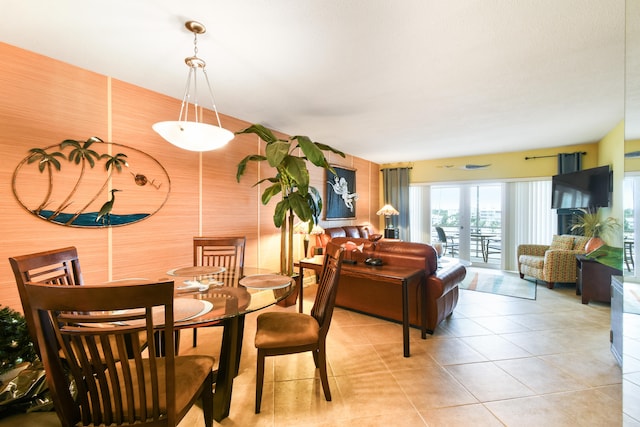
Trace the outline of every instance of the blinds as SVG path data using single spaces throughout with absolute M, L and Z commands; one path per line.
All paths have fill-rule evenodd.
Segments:
M 516 248 L 520 244 L 549 244 L 553 235 L 557 233 L 557 223 L 551 207 L 551 181 L 527 181 L 507 183 L 506 212 L 505 216 L 508 220 L 507 229 L 505 233 L 506 244 L 514 250 L 505 252 L 505 265 L 508 270 L 517 270 Z

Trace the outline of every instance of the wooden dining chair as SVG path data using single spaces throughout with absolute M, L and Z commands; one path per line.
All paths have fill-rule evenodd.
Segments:
M 255 414 L 260 413 L 264 374 L 265 357 L 311 351 L 313 355 L 315 366 L 319 369 L 321 381 L 325 397 L 327 401 L 331 400 L 326 363 L 326 338 L 332 318 L 340 272 L 345 249 L 330 242 L 326 246 L 324 261 L 316 296 L 310 315 L 296 312 L 270 312 L 260 314 L 257 318 L 257 329 L 255 337 L 255 346 L 258 350 L 257 365 Z
M 244 260 L 246 241 L 246 237 L 193 237 L 193 266 L 218 266 L 223 267 L 227 270 L 214 278 L 226 282 L 230 282 L 237 281 L 242 275 L 242 270 L 244 266 Z M 197 328 L 193 328 L 193 347 L 197 347 Z M 210 325 L 204 324 L 199 327 L 214 326 L 220 326 L 221 322 L 216 322 Z M 239 271 L 239 277 L 236 276 L 236 271 Z M 228 285 L 233 285 L 233 283 L 224 283 Z
M 77 250 L 74 246 L 57 249 L 8 258 L 14 275 L 29 333 L 36 350 L 40 355 L 35 331 L 34 320 L 31 315 L 30 303 L 25 290 L 25 283 L 30 282 L 55 285 L 70 286 L 83 285 L 83 279 Z
M 148 338 L 148 349 L 143 358 L 141 336 L 151 337 L 160 330 L 168 348 L 172 348 L 174 338 L 173 281 L 155 283 L 102 285 L 98 286 L 61 286 L 26 283 L 25 288 L 30 304 L 47 379 L 56 412 L 63 426 L 133 425 L 148 426 L 176 426 L 198 399 L 202 402 L 205 426 L 210 427 L 213 423 L 213 358 L 206 356 L 177 356 L 171 351 L 162 357 L 156 355 L 156 340 Z M 127 358 L 127 340 L 137 349 L 132 358 Z
M 31 315 L 30 304 L 24 286 L 26 282 L 64 286 L 79 286 L 84 284 L 78 253 L 74 246 L 57 249 L 8 258 L 14 274 L 28 330 L 36 352 L 40 356 L 34 325 L 34 321 Z M 134 351 L 130 347 L 130 354 Z

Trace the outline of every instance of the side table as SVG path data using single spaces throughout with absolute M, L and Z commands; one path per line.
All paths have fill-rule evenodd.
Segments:
M 576 288 L 576 295 L 582 295 L 582 304 L 586 304 L 590 301 L 607 302 L 611 303 L 611 276 L 622 276 L 622 271 L 600 263 L 583 255 L 576 255 L 576 271 L 577 275 Z

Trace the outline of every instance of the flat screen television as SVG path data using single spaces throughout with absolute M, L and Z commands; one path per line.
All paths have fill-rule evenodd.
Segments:
M 603 166 L 569 173 L 552 176 L 552 209 L 569 209 L 607 207 L 610 205 L 612 184 L 612 172 L 608 166 Z

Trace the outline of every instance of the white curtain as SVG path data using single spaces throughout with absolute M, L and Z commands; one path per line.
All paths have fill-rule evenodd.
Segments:
M 431 228 L 431 219 L 430 186 L 420 185 L 411 185 L 409 191 L 409 205 L 410 209 L 409 232 L 409 241 L 423 243 L 432 243 Z
M 553 234 L 557 234 L 557 223 L 555 211 L 551 209 L 551 180 L 533 181 L 510 182 L 506 184 L 505 211 L 503 217 L 507 219 L 503 236 L 503 248 L 512 248 L 503 253 L 505 269 L 510 270 L 517 270 L 516 252 L 518 244 L 550 244 Z

